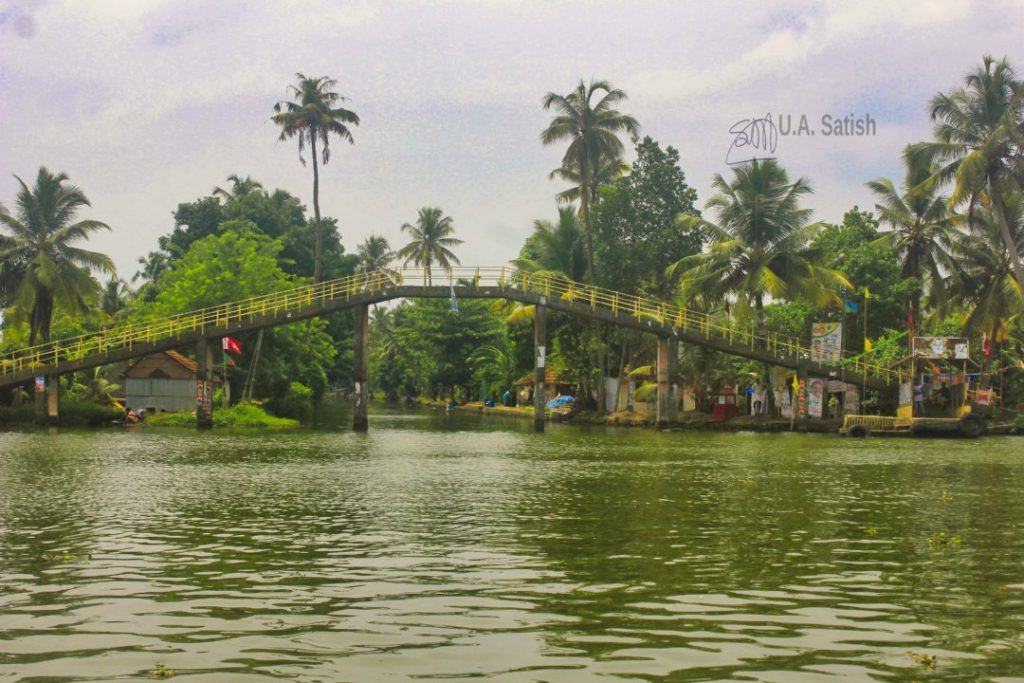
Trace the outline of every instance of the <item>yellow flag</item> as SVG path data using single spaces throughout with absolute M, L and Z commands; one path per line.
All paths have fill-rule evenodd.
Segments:
M 799 392 L 799 386 L 798 375 L 794 374 L 792 385 L 795 394 Z
M 866 352 L 870 352 L 873 350 L 873 346 L 871 341 L 869 338 L 865 338 L 864 343 L 864 351 Z
M 870 292 L 868 288 L 866 286 L 864 289 L 864 298 L 867 299 L 871 298 Z

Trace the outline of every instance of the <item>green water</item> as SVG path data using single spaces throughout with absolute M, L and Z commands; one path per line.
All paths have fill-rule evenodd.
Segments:
M 175 671 L 174 681 L 727 681 L 1024 681 L 1024 441 L 1006 437 L 970 441 L 850 440 L 810 435 L 721 435 L 558 428 L 537 436 L 519 421 L 418 413 L 372 416 L 370 434 L 331 432 L 243 435 L 149 432 L 0 433 L 0 681 L 84 681 L 145 680 L 159 662 Z M 937 657 L 935 670 L 914 661 L 910 652 Z

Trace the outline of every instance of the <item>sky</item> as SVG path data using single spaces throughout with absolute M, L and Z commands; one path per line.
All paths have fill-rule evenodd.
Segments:
M 838 222 L 849 208 L 875 204 L 865 182 L 880 176 L 902 179 L 900 152 L 906 144 L 930 137 L 929 99 L 957 87 L 986 53 L 1007 58 L 1024 74 L 1024 0 L 869 0 L 749 2 L 403 1 L 13 0 L 0 0 L 0 202 L 11 208 L 21 177 L 31 184 L 40 166 L 67 173 L 93 202 L 81 215 L 110 225 L 87 245 L 112 256 L 122 278 L 130 279 L 139 259 L 172 229 L 175 206 L 208 194 L 231 174 L 250 175 L 269 189 L 281 187 L 303 199 L 312 214 L 312 169 L 301 165 L 294 141 L 281 143 L 270 115 L 297 73 L 331 76 L 360 119 L 353 146 L 335 138 L 330 162 L 321 175 L 320 201 L 323 214 L 337 218 L 347 252 L 372 233 L 386 236 L 394 248 L 405 243 L 400 225 L 414 221 L 419 207 L 437 206 L 453 218 L 457 235 L 466 241 L 456 251 L 464 265 L 500 265 L 516 256 L 535 219 L 556 218 L 555 194 L 565 186 L 549 177 L 565 149 L 543 146 L 538 137 L 552 116 L 540 106 L 546 92 L 568 93 L 580 80 L 605 79 L 629 95 L 620 108 L 640 120 L 643 134 L 680 150 L 681 165 L 703 206 L 716 173 L 729 174 L 726 158 L 740 120 L 770 116 L 796 130 L 803 115 L 814 134 L 779 136 L 774 155 L 793 177 L 804 176 L 816 191 L 807 201 L 818 220 Z M 874 134 L 839 137 L 824 134 L 821 117 L 871 116 Z

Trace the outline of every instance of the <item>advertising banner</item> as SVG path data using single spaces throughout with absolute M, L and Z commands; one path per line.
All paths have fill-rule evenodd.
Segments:
M 812 323 L 811 360 L 815 362 L 833 363 L 841 361 L 842 341 L 842 323 L 828 322 L 822 323 Z
M 807 412 L 811 417 L 822 418 L 825 381 L 819 378 L 811 378 L 807 384 Z
M 961 337 L 914 337 L 912 341 L 913 355 L 917 358 L 939 359 L 946 360 L 969 360 L 969 343 L 967 338 Z

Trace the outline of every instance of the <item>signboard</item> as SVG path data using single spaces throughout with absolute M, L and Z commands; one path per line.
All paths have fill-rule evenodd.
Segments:
M 46 381 L 44 375 L 35 377 L 34 389 L 35 393 L 44 393 L 46 389 Z
M 806 379 L 799 379 L 798 406 L 798 414 L 801 418 L 807 414 L 807 394 Z
M 919 358 L 950 360 L 969 360 L 969 343 L 967 338 L 961 337 L 914 337 L 912 346 L 914 357 Z
M 811 378 L 807 384 L 807 412 L 811 417 L 822 418 L 825 381 L 819 378 Z
M 546 360 L 546 349 L 545 345 L 537 345 L 536 354 L 536 368 L 541 369 L 545 368 Z
M 828 322 L 823 323 L 812 323 L 812 330 L 811 359 L 813 362 L 832 363 L 841 361 L 842 345 L 842 323 Z

